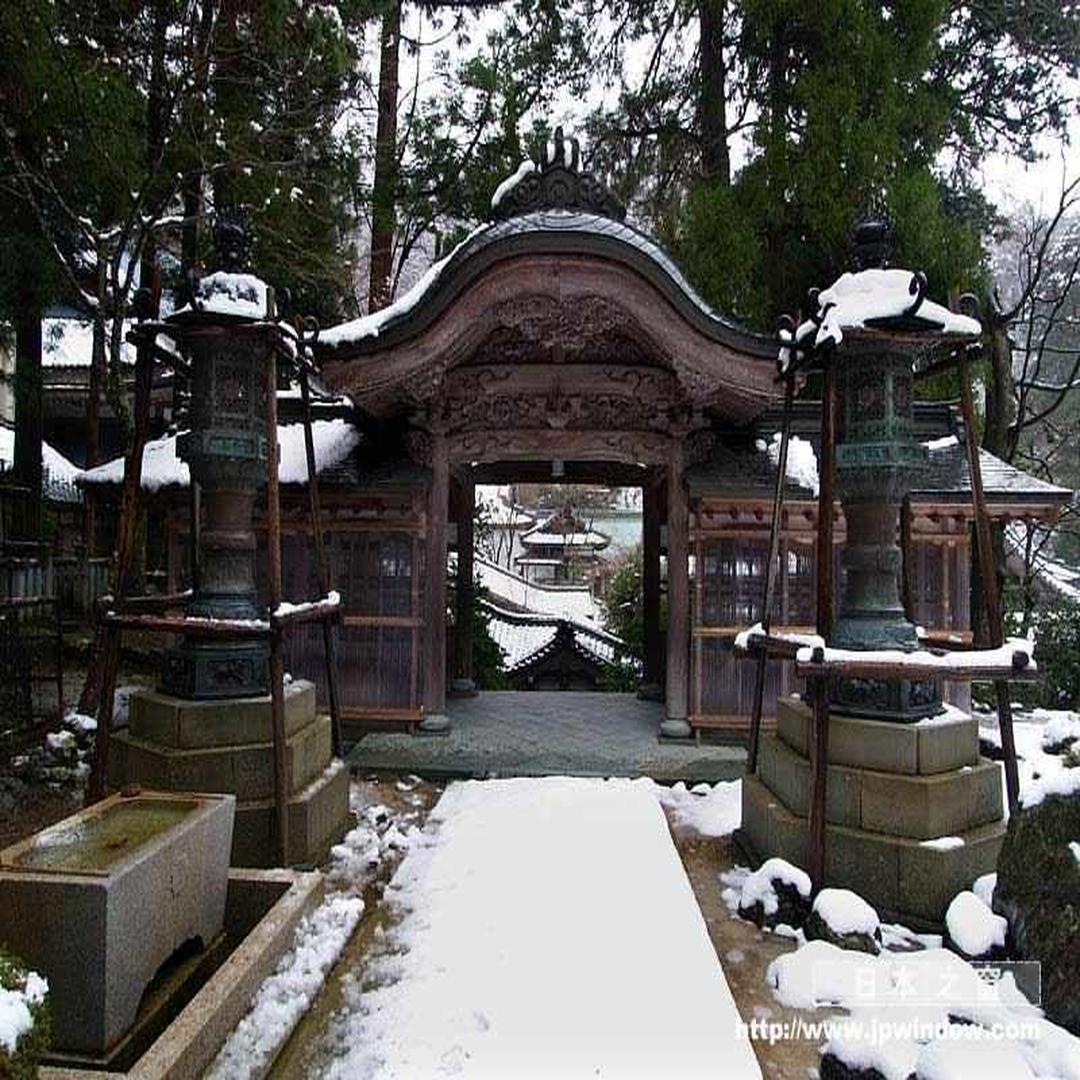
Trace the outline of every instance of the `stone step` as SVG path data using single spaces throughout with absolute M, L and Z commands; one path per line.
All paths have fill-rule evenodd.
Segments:
M 118 731 L 111 740 L 110 776 L 115 783 L 136 782 L 148 787 L 177 791 L 230 792 L 242 801 L 272 798 L 274 793 L 274 763 L 272 742 L 184 749 L 161 745 Z M 326 715 L 318 717 L 286 740 L 286 775 L 289 791 L 294 793 L 303 789 L 325 769 L 332 757 L 331 720 Z
M 944 714 L 911 724 L 834 715 L 829 717 L 828 761 L 832 764 L 907 775 L 932 775 L 979 764 L 978 720 L 949 706 Z M 793 750 L 804 758 L 809 757 L 812 718 L 809 706 L 799 698 L 787 697 L 779 700 L 777 706 L 777 735 Z
M 828 768 L 826 818 L 828 823 L 920 840 L 952 835 L 1001 819 L 1003 813 L 1002 774 L 1000 764 L 980 758 L 979 763 L 932 775 L 900 774 L 832 765 Z M 759 761 L 760 778 L 787 808 L 802 817 L 809 813 L 811 782 L 810 763 L 776 735 L 762 737 Z
M 129 730 L 138 739 L 162 746 L 187 749 L 269 743 L 273 738 L 270 696 L 208 701 L 182 699 L 156 691 L 136 691 L 130 697 Z M 288 738 L 315 720 L 316 713 L 315 686 L 310 681 L 296 680 L 285 686 L 284 727 Z
M 835 825 L 826 825 L 825 885 L 850 889 L 860 894 L 886 918 L 941 925 L 947 906 L 958 892 L 968 888 L 979 875 L 993 871 L 1007 826 L 1003 820 L 958 833 L 963 845 L 952 847 L 930 846 L 926 841 Z M 779 856 L 800 867 L 807 867 L 807 817 L 790 812 L 757 776 L 743 778 L 741 840 L 758 859 Z
M 338 842 L 354 821 L 348 810 L 350 770 L 342 760 L 335 759 L 302 791 L 294 795 L 289 803 L 289 864 L 295 866 L 316 865 L 324 861 L 332 845 Z M 275 835 L 275 812 L 273 799 L 243 802 L 237 804 L 231 865 L 246 867 L 267 867 L 277 865 Z

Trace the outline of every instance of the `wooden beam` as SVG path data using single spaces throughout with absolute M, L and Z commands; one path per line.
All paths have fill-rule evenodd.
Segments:
M 960 371 L 961 406 L 973 501 L 976 541 L 991 647 L 999 647 L 1003 641 L 1003 626 L 999 587 L 993 552 L 991 532 L 982 479 L 979 450 L 976 440 L 970 368 L 965 361 Z M 1019 781 L 1010 697 L 1005 675 L 995 682 L 1008 803 L 1011 813 L 1016 813 L 1019 803 Z
M 330 576 L 325 550 L 322 514 L 313 438 L 309 379 L 307 367 L 301 366 L 299 372 L 308 481 L 307 485 L 315 564 L 318 584 L 322 596 L 328 596 L 331 588 Z M 338 757 L 344 757 L 345 749 L 337 676 L 336 630 L 329 620 L 324 620 L 322 627 L 325 669 L 332 729 L 333 752 Z
M 826 681 L 821 678 L 812 678 L 808 685 L 812 708 L 812 723 L 810 751 L 811 792 L 808 822 L 807 870 L 815 889 L 822 888 L 824 881 L 826 833 L 827 767 L 828 725 L 829 718 Z
M 773 502 L 765 586 L 760 617 L 760 621 L 767 636 L 770 627 L 783 516 L 784 491 L 787 477 L 787 467 L 794 388 L 794 379 L 788 377 L 785 381 L 785 390 L 781 437 Z M 768 656 L 763 648 L 758 654 L 755 676 L 755 685 L 747 752 L 747 772 L 752 775 L 756 774 L 756 769 Z
M 825 361 L 821 425 L 817 547 L 817 633 L 828 642 L 833 626 L 833 565 L 837 397 L 835 363 L 830 356 Z
M 687 493 L 683 481 L 683 447 L 680 438 L 672 438 L 668 453 L 668 521 L 667 551 L 668 559 L 668 625 L 666 681 L 666 717 L 661 726 L 661 733 L 668 737 L 689 738 L 691 731 L 688 722 L 689 610 L 688 529 L 689 521 Z
M 154 362 L 153 353 L 144 343 L 137 350 L 135 373 L 134 426 L 130 452 L 125 458 L 116 565 L 115 593 L 120 598 L 131 591 L 131 579 L 135 558 L 138 522 L 141 504 L 141 478 L 144 449 L 149 436 L 151 391 Z M 120 647 L 120 632 L 99 622 L 101 670 L 96 715 L 97 722 L 94 761 L 88 785 L 88 803 L 96 802 L 105 796 L 108 783 L 108 759 Z
M 432 477 L 428 495 L 428 508 L 426 528 L 426 571 L 427 583 L 425 621 L 425 687 L 423 701 L 426 718 L 443 717 L 445 711 L 446 650 L 446 597 L 447 527 L 449 475 L 449 457 L 445 434 L 437 431 L 432 433 Z M 435 730 L 445 730 L 445 722 L 435 721 L 430 727 Z
M 642 567 L 644 650 L 644 684 L 659 688 L 663 668 L 660 595 L 661 590 L 660 563 L 661 494 L 658 480 L 643 487 L 642 556 Z

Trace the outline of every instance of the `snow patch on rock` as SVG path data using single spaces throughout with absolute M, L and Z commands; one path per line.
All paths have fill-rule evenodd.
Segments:
M 963 891 L 954 898 L 947 909 L 945 920 L 949 936 L 964 954 L 970 957 L 984 957 L 994 949 L 1004 947 L 1008 925 L 1006 919 L 994 913 L 974 891 Z
M 857 894 L 849 890 L 836 888 L 826 888 L 821 890 L 815 898 L 812 909 L 836 935 L 860 933 L 873 937 L 879 929 L 880 923 L 879 917 L 873 907 Z

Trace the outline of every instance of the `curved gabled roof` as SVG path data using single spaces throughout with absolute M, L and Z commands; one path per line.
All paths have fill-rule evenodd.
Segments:
M 692 287 L 672 258 L 651 237 L 624 221 L 576 208 L 534 210 L 479 227 L 457 246 L 448 257 L 434 265 L 417 284 L 388 308 L 321 332 L 316 348 L 328 358 L 338 359 L 381 351 L 424 331 L 482 273 L 496 263 L 521 255 L 589 255 L 623 265 L 637 273 L 664 295 L 683 318 L 705 336 L 737 352 L 774 361 L 777 353 L 776 339 L 752 332 L 712 309 Z

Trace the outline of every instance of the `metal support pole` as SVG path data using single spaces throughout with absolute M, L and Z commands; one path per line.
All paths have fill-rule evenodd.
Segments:
M 778 458 L 778 469 L 775 485 L 766 579 L 761 618 L 761 625 L 767 637 L 770 628 L 783 510 L 783 496 L 786 477 L 787 463 L 794 392 L 794 378 L 789 376 L 785 381 L 785 389 L 781 439 Z M 747 753 L 747 773 L 753 776 L 756 772 L 768 655 L 766 648 L 763 644 L 756 659 L 755 688 Z
M 322 517 L 312 429 L 309 377 L 306 367 L 302 362 L 299 367 L 299 379 L 303 412 L 304 432 L 308 479 L 308 491 L 317 579 L 321 596 L 327 596 L 331 587 L 325 551 Z M 333 751 L 336 757 L 344 757 L 345 749 L 337 679 L 336 632 L 330 622 L 323 620 L 322 625 L 324 656 L 332 729 Z
M 986 607 L 991 648 L 999 648 L 1004 641 L 1000 593 L 993 552 L 990 525 L 985 498 L 978 447 L 976 443 L 970 369 L 965 359 L 960 369 L 961 408 L 965 430 L 965 439 L 972 493 L 979 567 Z M 1010 812 L 1015 814 L 1019 801 L 1019 779 L 1008 681 L 996 680 L 994 684 L 998 708 L 998 718 L 1004 762 L 1007 795 Z
M 275 349 L 268 349 L 266 398 L 267 474 L 267 525 L 269 609 L 272 615 L 282 602 L 281 533 L 279 487 L 279 451 L 277 434 L 277 362 Z M 269 676 L 273 738 L 275 819 L 278 865 L 288 865 L 288 797 L 284 711 L 284 666 L 281 630 L 273 629 L 270 636 Z

